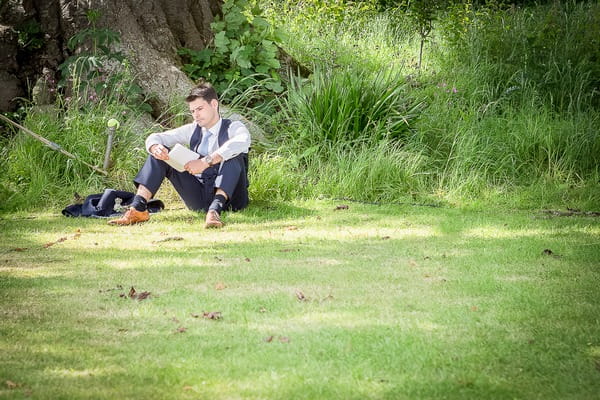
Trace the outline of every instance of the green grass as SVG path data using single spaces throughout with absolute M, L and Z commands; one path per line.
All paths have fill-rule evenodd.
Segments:
M 56 214 L 12 214 L 0 219 L 0 398 L 71 399 L 85 398 L 218 399 L 506 399 L 591 399 L 600 391 L 600 269 L 600 220 L 587 216 L 553 217 L 540 211 L 489 210 L 473 211 L 456 208 L 417 207 L 404 204 L 381 206 L 327 200 L 283 203 L 256 202 L 243 212 L 225 215 L 226 228 L 217 232 L 201 229 L 202 216 L 180 209 L 167 210 L 140 226 L 114 228 L 97 219 L 68 219 Z M 131 288 L 152 293 L 148 299 L 140 301 L 119 297 Z M 221 311 L 222 320 L 209 320 L 200 316 L 208 311 Z M 301 291 L 307 300 L 299 301 L 296 292 Z

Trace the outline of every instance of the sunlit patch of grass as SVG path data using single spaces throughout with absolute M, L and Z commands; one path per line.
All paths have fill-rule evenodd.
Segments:
M 118 397 L 244 399 L 267 398 L 532 398 L 588 397 L 600 388 L 596 379 L 598 299 L 597 248 L 588 244 L 600 242 L 600 225 L 595 218 L 540 218 L 529 212 L 484 211 L 352 203 L 339 209 L 340 201 L 255 204 L 240 213 L 226 213 L 224 230 L 204 230 L 200 214 L 174 208 L 153 216 L 149 223 L 123 228 L 108 226 L 105 220 L 71 219 L 54 214 L 14 221 L 0 220 L 3 238 L 0 249 L 0 375 L 20 385 L 9 394 L 30 392 L 36 398 Z M 142 301 L 127 296 L 131 287 L 151 294 Z M 204 312 L 221 311 L 221 320 L 204 319 Z M 43 244 L 63 236 L 69 238 L 44 249 Z M 173 236 L 183 239 L 160 241 Z M 541 252 L 552 248 L 553 255 Z

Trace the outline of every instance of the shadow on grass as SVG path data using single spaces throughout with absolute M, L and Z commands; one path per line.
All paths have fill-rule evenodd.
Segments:
M 102 220 L 70 219 L 56 216 L 10 223 L 1 220 L 0 282 L 3 350 L 0 376 L 32 386 L 36 394 L 43 390 L 58 397 L 109 397 L 158 393 L 164 398 L 229 398 L 473 398 L 536 397 L 551 382 L 561 383 L 545 392 L 549 397 L 578 393 L 583 398 L 599 386 L 593 379 L 598 373 L 582 352 L 596 329 L 598 314 L 596 247 L 586 245 L 598 241 L 598 227 L 585 220 L 552 221 L 532 220 L 529 215 L 513 216 L 401 207 L 376 208 L 360 204 L 339 211 L 332 202 L 304 207 L 257 204 L 231 216 L 225 230 L 204 231 L 187 211 L 166 213 L 144 225 L 113 229 Z M 147 300 L 138 301 L 123 297 L 131 287 L 152 293 Z M 222 321 L 210 321 L 195 317 L 205 311 L 222 311 Z M 43 243 L 62 237 L 68 238 L 45 249 Z M 558 258 L 541 253 L 549 246 Z

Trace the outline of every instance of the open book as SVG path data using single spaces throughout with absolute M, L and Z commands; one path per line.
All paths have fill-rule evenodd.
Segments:
M 179 172 L 183 172 L 185 164 L 190 161 L 199 159 L 201 155 L 179 144 L 177 144 L 169 151 L 169 159 L 164 161 Z

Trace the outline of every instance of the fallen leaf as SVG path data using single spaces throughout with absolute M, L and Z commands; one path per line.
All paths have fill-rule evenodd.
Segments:
M 141 301 L 149 297 L 151 293 L 146 291 L 142 292 L 137 295 L 137 300 Z
M 544 255 L 551 256 L 555 258 L 560 258 L 560 255 L 554 253 L 552 250 L 548 249 L 544 249 L 542 253 Z
M 222 316 L 221 312 L 215 311 L 217 312 L 205 312 L 203 313 L 203 317 L 206 319 L 217 320 L 222 318 Z
M 224 284 L 225 283 L 219 282 L 215 285 L 215 290 L 223 290 L 228 287 Z
M 62 237 L 57 240 L 58 241 L 53 242 L 49 242 L 43 245 L 44 248 L 48 248 L 58 243 L 59 243 L 63 242 L 67 240 L 67 237 Z
M 306 301 L 307 299 L 305 295 L 299 290 L 296 290 L 295 292 L 296 296 L 299 301 Z
M 14 389 L 18 387 L 19 385 L 13 381 L 7 380 L 5 383 L 8 389 Z
M 345 210 L 349 209 L 349 206 L 347 205 L 339 205 L 335 207 L 334 211 L 341 210 Z
M 140 301 L 145 299 L 149 297 L 151 293 L 147 291 L 141 292 L 140 293 L 136 292 L 136 291 L 133 286 L 132 286 L 129 292 L 128 297 L 132 299 L 135 299 Z M 126 297 L 123 295 L 119 296 L 122 297 Z

